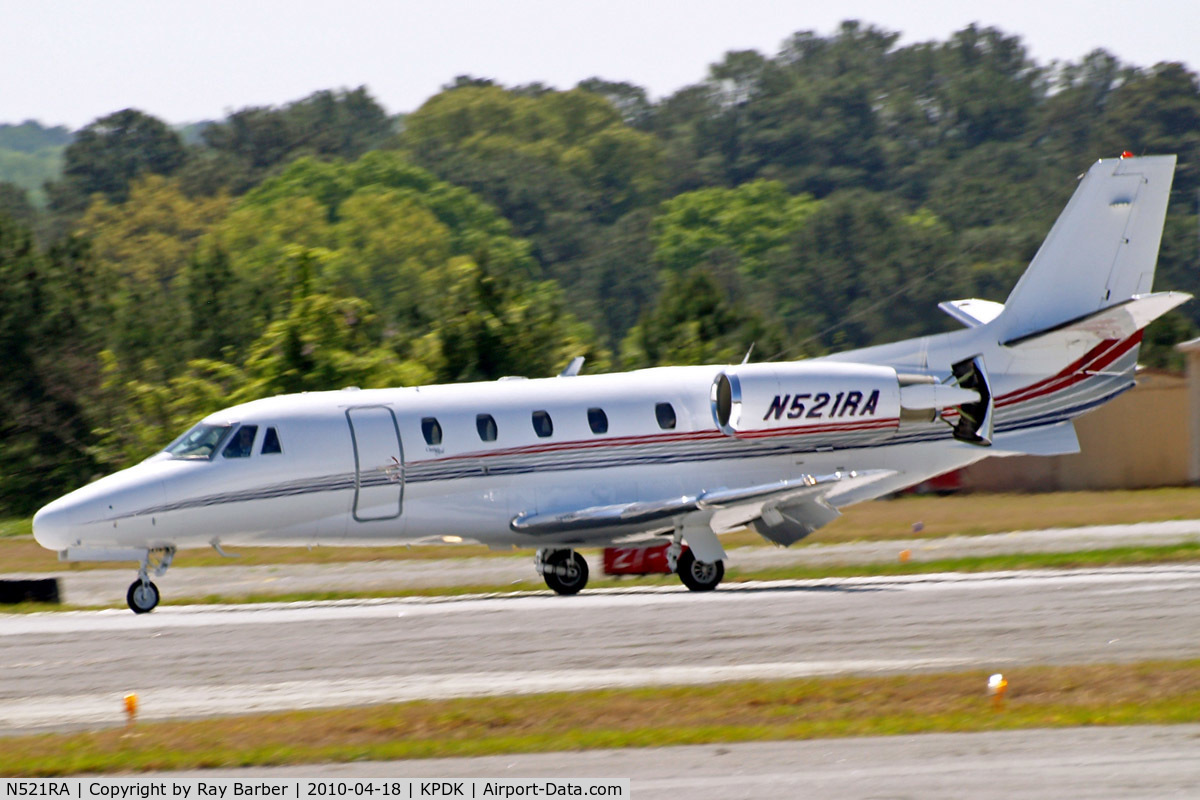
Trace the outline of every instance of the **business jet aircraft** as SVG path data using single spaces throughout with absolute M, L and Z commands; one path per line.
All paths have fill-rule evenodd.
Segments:
M 380 545 L 420 541 L 476 541 L 498 548 L 535 548 L 535 568 L 560 595 L 578 593 L 588 580 L 588 565 L 575 548 L 665 542 L 667 568 L 693 590 L 715 589 L 724 574 L 720 533 L 749 526 L 770 541 L 787 547 L 839 516 L 839 508 L 892 492 L 990 456 L 1078 452 L 1072 419 L 1132 387 L 1142 328 L 1190 295 L 1150 292 L 1176 158 L 1124 156 L 1093 164 L 1005 304 L 969 298 L 940 304 L 965 329 L 798 362 L 657 368 L 610 375 L 579 376 L 580 358 L 555 378 L 290 395 L 255 401 L 213 413 L 148 460 L 75 491 L 41 509 L 33 520 L 35 539 L 67 561 L 136 560 L 141 568 L 127 595 L 133 612 L 147 613 L 160 599 L 149 572 L 161 577 L 179 548 L 279 545 Z

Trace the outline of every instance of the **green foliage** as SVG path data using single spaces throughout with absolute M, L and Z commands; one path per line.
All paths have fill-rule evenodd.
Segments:
M 658 304 L 629 332 L 622 346 L 622 366 L 632 368 L 678 364 L 735 363 L 741 360 L 753 345 L 759 353 L 777 353 L 783 348 L 784 338 L 781 329 L 768 323 L 759 315 L 729 301 L 712 276 L 699 268 L 680 275 L 672 273 L 668 275 Z
M 1200 327 L 1177 309 L 1158 319 L 1145 329 L 1143 341 L 1139 354 L 1139 363 L 1148 367 L 1168 370 L 1179 373 L 1184 371 L 1186 364 L 1186 357 L 1175 348 L 1177 344 L 1197 338 L 1200 334 Z
M 964 284 L 952 255 L 950 231 L 928 210 L 906 215 L 904 208 L 885 196 L 855 190 L 836 194 L 823 201 L 804 227 L 793 236 L 785 262 L 777 272 L 782 317 L 796 324 L 802 320 L 817 330 L 822 345 L 838 349 L 913 336 L 947 324 L 935 312 L 938 301 L 963 296 Z
M 197 244 L 228 211 L 228 197 L 190 198 L 181 193 L 177 181 L 151 174 L 133 182 L 126 201 L 117 205 L 97 195 L 80 220 L 76 231 L 89 239 L 96 271 L 102 280 L 112 315 L 105 343 L 126 361 L 139 362 L 150 354 L 168 368 L 178 367 L 193 351 L 194 342 L 187 335 L 195 330 L 180 322 L 188 317 L 185 299 L 185 274 L 193 260 Z M 234 344 L 245 343 L 233 327 L 230 332 Z
M 439 323 L 424 341 L 433 351 L 428 358 L 439 382 L 494 379 L 504 376 L 546 377 L 555 374 L 575 356 L 585 356 L 591 371 L 604 371 L 608 366 L 607 353 L 591 344 L 592 332 L 569 313 L 557 285 L 552 282 L 526 282 L 493 268 L 488 259 L 453 259 L 447 269 Z
M 32 119 L 19 124 L 0 123 L 0 149 L 11 150 L 32 154 L 51 148 L 64 147 L 71 142 L 73 135 L 68 129 L 62 126 L 47 128 Z
M 47 128 L 32 119 L 18 125 L 0 123 L 0 184 L 6 183 L 13 184 L 27 192 L 30 203 L 39 208 L 45 206 L 47 198 L 43 189 L 44 183 L 58 177 L 62 168 L 64 150 L 74 137 L 70 131 L 61 126 Z M 3 213 L 5 200 L 0 196 L 0 213 Z
M 0 216 L 6 217 L 11 221 L 26 227 L 31 227 L 35 219 L 36 213 L 34 208 L 30 202 L 28 192 L 20 186 L 13 183 L 0 182 Z
M 151 358 L 133 367 L 122 365 L 111 350 L 101 353 L 105 379 L 97 414 L 98 452 L 107 463 L 121 466 L 143 458 L 161 448 L 197 420 L 224 407 L 282 393 L 335 389 L 353 385 L 368 388 L 427 383 L 432 378 L 430 371 L 416 362 L 403 361 L 384 344 L 382 327 L 366 302 L 356 298 L 337 298 L 312 292 L 310 277 L 317 254 L 297 247 L 290 255 L 297 262 L 292 300 L 287 314 L 270 323 L 250 347 L 242 365 L 211 358 L 192 359 L 181 372 L 167 373 Z M 219 250 L 200 255 L 196 271 L 216 277 L 228 266 Z M 218 332 L 211 330 L 208 339 L 211 344 Z
M 731 254 L 735 258 L 738 272 L 748 277 L 763 277 L 772 259 L 786 246 L 790 236 L 801 230 L 818 205 L 808 195 L 789 196 L 780 182 L 758 180 L 732 189 L 712 188 L 681 194 L 664 203 L 654 225 L 654 265 L 679 273 L 723 253 Z
M 84 249 L 69 241 L 45 254 L 38 249 L 29 230 L 0 215 L 0 351 L 4 363 L 0 373 L 0 443 L 0 506 L 17 513 L 29 513 L 45 495 L 84 483 L 96 468 L 90 452 L 92 436 L 83 414 L 83 405 L 97 373 L 89 346 L 94 340 L 95 313 L 89 305 L 97 291 Z
M 363 86 L 351 91 L 321 91 L 281 108 L 267 107 L 246 108 L 235 112 L 222 122 L 205 125 L 198 133 L 206 151 L 190 164 L 183 177 L 186 185 L 211 193 L 223 188 L 238 194 L 254 187 L 276 168 L 303 156 L 325 159 L 357 159 L 369 150 L 380 145 L 392 134 L 392 121 Z
M 58 177 L 62 169 L 64 145 L 46 148 L 30 153 L 0 147 L 0 182 L 17 186 L 27 192 L 30 200 L 36 206 L 41 207 L 46 204 L 47 198 L 43 187 L 45 183 Z
M 169 175 L 185 163 L 185 151 L 179 136 L 159 120 L 134 109 L 126 109 L 99 119 L 80 130 L 65 152 L 62 179 L 47 185 L 51 206 L 57 211 L 70 213 L 83 210 L 92 195 L 98 193 L 115 202 L 123 202 L 128 197 L 130 184 L 144 174 Z
M 283 304 L 288 280 L 279 270 L 290 262 L 282 256 L 291 245 L 323 249 L 314 278 L 322 291 L 365 297 L 381 315 L 386 325 L 409 331 L 431 323 L 442 278 L 436 273 L 451 257 L 486 252 L 494 269 L 530 277 L 534 270 L 527 243 L 510 236 L 510 226 L 495 210 L 464 189 L 450 185 L 413 166 L 395 151 L 376 151 L 351 164 L 301 159 L 244 197 L 215 233 L 229 254 L 236 273 L 254 287 L 262 303 L 258 312 L 269 321 Z

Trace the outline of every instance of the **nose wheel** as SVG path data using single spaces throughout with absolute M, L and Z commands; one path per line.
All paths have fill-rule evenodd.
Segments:
M 163 576 L 172 562 L 175 551 L 174 547 L 148 549 L 142 559 L 137 578 L 129 587 L 126 598 L 129 608 L 136 614 L 144 614 L 150 612 L 158 605 L 160 598 L 159 590 L 149 577 L 152 569 L 155 576 Z
M 132 583 L 127 592 L 127 604 L 135 614 L 143 614 L 151 611 L 159 604 L 160 596 L 157 586 L 150 580 L 143 580 L 139 578 Z

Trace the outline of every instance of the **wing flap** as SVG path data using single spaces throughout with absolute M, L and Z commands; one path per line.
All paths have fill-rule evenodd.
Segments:
M 658 500 L 590 507 L 550 513 L 520 513 L 510 523 L 511 529 L 517 532 L 538 535 L 611 527 L 621 527 L 652 523 L 699 511 L 722 512 L 748 504 L 761 503 L 770 498 L 786 498 L 796 496 L 814 487 L 841 479 L 841 472 L 825 476 L 804 475 L 800 478 L 747 487 L 723 488 Z
M 691 495 L 546 513 L 520 513 L 511 520 L 510 527 L 514 532 L 545 536 L 581 531 L 600 531 L 607 528 L 624 531 L 640 527 L 680 527 L 687 531 L 701 526 L 718 534 L 752 524 L 765 538 L 780 544 L 792 544 L 840 515 L 826 499 L 835 492 L 844 493 L 895 474 L 891 469 L 814 475 L 806 475 L 799 478 L 752 486 L 707 490 Z

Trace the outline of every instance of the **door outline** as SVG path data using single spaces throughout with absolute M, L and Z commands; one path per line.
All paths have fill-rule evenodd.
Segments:
M 404 478 L 404 467 L 405 461 L 402 441 L 394 411 L 386 405 L 348 407 L 345 412 L 351 437 L 355 463 L 355 491 L 352 512 L 353 519 L 358 522 L 371 522 L 398 518 L 402 514 L 405 483 Z M 362 486 L 362 466 L 360 461 L 358 437 L 351 414 L 357 411 L 368 411 L 378 409 L 383 410 L 387 412 L 391 421 L 400 460 L 396 466 L 398 493 L 395 513 L 384 516 L 359 516 L 360 490 Z

